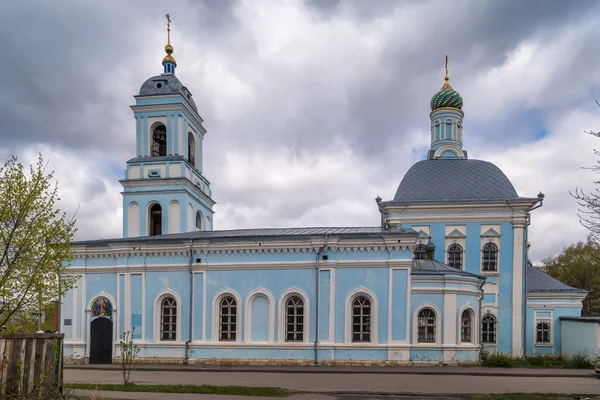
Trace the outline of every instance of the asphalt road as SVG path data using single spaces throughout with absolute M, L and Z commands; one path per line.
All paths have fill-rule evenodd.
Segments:
M 458 375 L 452 376 L 418 375 L 360 374 L 279 373 L 233 372 L 134 371 L 131 378 L 132 382 L 143 384 L 194 384 L 229 385 L 277 387 L 304 392 L 350 394 L 354 393 L 369 394 L 403 394 L 432 396 L 439 395 L 456 395 L 502 393 L 547 393 L 600 395 L 600 381 L 592 377 L 523 377 Z M 106 383 L 122 383 L 121 371 L 64 369 L 65 382 Z

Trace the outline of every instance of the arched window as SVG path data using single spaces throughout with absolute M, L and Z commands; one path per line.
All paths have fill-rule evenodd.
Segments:
M 195 148 L 196 148 L 194 135 L 190 131 L 188 134 L 188 159 L 191 165 L 195 167 L 195 158 L 196 152 Z
M 231 296 L 226 296 L 221 299 L 219 306 L 219 321 L 220 325 L 219 330 L 219 341 L 236 341 L 237 325 L 237 309 L 236 300 Z
M 536 343 L 545 344 L 551 343 L 551 325 L 549 321 L 541 321 L 536 323 Z
M 196 216 L 196 229 L 198 230 L 202 230 L 203 217 L 201 212 L 199 211 L 197 211 Z
M 150 215 L 149 221 L 150 225 L 149 226 L 149 236 L 162 235 L 162 209 L 160 204 L 156 203 L 150 208 L 149 217 Z
M 492 344 L 496 343 L 496 334 L 497 328 L 496 319 L 493 315 L 487 314 L 482 319 L 482 326 L 481 333 L 482 335 L 481 342 L 485 344 Z
M 300 296 L 292 295 L 286 301 L 286 308 L 285 315 L 286 331 L 285 342 L 302 342 L 304 338 L 304 301 Z
M 419 244 L 415 246 L 413 254 L 413 259 L 417 260 L 421 260 L 426 259 L 426 256 L 425 245 L 421 244 Z
M 454 244 L 453 244 L 448 247 L 448 265 L 454 268 L 461 269 L 462 267 L 463 250 L 460 245 Z
M 417 343 L 436 343 L 436 316 L 433 310 L 428 308 L 424 308 L 419 312 L 418 317 L 418 324 Z
M 161 303 L 161 330 L 160 335 L 161 341 L 175 341 L 177 332 L 177 304 L 174 298 L 169 296 L 164 298 Z
M 498 249 L 496 245 L 492 243 L 486 243 L 482 250 L 482 267 L 483 271 L 497 271 Z
M 470 343 L 473 341 L 472 336 L 472 314 L 470 310 L 464 310 L 461 316 L 461 342 L 465 342 Z
M 164 156 L 168 155 L 167 154 L 167 148 L 166 127 L 160 123 L 153 131 L 152 142 L 152 157 Z
M 371 300 L 365 296 L 359 295 L 352 301 L 352 342 L 371 342 Z

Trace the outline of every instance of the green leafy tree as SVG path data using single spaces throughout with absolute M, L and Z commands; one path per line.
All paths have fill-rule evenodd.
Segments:
M 579 242 L 567 247 L 563 249 L 562 253 L 555 257 L 547 258 L 542 261 L 544 269 L 548 274 L 570 286 L 588 291 L 589 293 L 583 302 L 583 308 L 582 312 L 583 316 L 600 316 L 600 245 L 594 240 L 592 235 L 589 235 L 586 242 Z
M 0 331 L 33 331 L 41 328 L 41 317 L 46 306 L 64 295 L 75 283 L 75 277 L 64 275 L 72 257 L 70 245 L 75 232 L 75 221 L 70 219 L 55 206 L 59 200 L 57 183 L 52 184 L 53 172 L 46 173 L 43 159 L 40 154 L 37 164 L 26 169 L 15 156 L 5 162 L 0 169 Z

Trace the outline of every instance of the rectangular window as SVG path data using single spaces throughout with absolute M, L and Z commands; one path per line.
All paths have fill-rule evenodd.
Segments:
M 547 320 L 543 321 L 538 321 L 536 324 L 536 344 L 551 344 L 551 322 Z

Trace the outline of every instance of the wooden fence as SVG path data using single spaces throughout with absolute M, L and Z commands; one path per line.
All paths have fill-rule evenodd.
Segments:
M 36 397 L 41 397 L 46 393 L 54 391 L 62 391 L 63 367 L 63 342 L 64 334 L 0 333 L 0 398 L 13 395 L 20 395 Z

